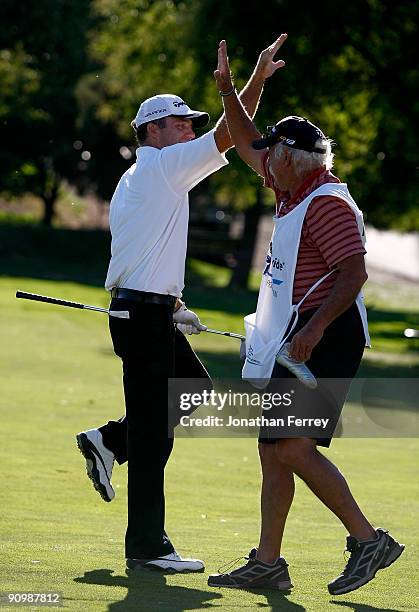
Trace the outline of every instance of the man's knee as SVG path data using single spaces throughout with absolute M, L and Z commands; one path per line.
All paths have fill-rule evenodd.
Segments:
M 264 478 L 273 478 L 279 471 L 281 467 L 281 464 L 278 457 L 276 453 L 276 443 L 263 443 L 259 442 L 258 448 L 259 452 L 260 461 Z
M 279 440 L 275 446 L 276 456 L 281 463 L 293 468 L 297 468 L 298 466 L 310 461 L 316 449 L 314 440 L 303 438 L 296 438 L 294 439 L 285 439 Z
M 271 462 L 277 462 L 278 460 L 275 449 L 276 443 L 265 443 L 259 442 L 258 447 L 259 455 L 261 463 L 264 464 Z

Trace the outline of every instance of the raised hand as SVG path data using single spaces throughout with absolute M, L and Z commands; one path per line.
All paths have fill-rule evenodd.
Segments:
M 265 80 L 271 76 L 280 68 L 286 65 L 283 60 L 274 61 L 274 57 L 287 38 L 288 34 L 284 33 L 278 37 L 274 43 L 260 53 L 256 66 L 256 70 Z
M 229 62 L 227 54 L 227 44 L 225 40 L 221 40 L 219 44 L 218 53 L 218 63 L 217 68 L 214 72 L 214 76 L 219 90 L 221 92 L 227 92 L 231 90 L 233 86 L 232 81 L 232 77 L 230 69 Z

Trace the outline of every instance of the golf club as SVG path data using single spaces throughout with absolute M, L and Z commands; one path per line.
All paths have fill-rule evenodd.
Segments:
M 240 358 L 245 361 L 246 355 L 245 336 L 238 334 L 230 332 L 222 331 L 209 328 L 207 328 L 203 331 L 210 333 L 221 335 L 225 336 L 239 339 L 241 343 L 240 346 Z
M 223 331 L 213 329 L 209 328 L 207 328 L 203 331 L 210 333 L 222 335 L 229 337 L 240 339 L 241 341 L 245 341 L 245 336 L 239 334 Z
M 26 292 L 18 290 L 16 293 L 16 298 L 26 299 L 36 301 L 73 308 L 89 310 L 105 313 L 117 318 L 129 319 L 130 316 L 128 311 L 112 311 L 108 309 L 76 302 Z M 307 367 L 303 362 L 297 362 L 290 358 L 287 350 L 281 350 L 276 359 L 282 365 L 288 368 L 302 383 L 311 388 L 315 388 L 317 385 L 315 378 Z M 207 328 L 204 331 L 211 333 L 239 339 L 241 343 L 240 348 L 240 356 L 243 360 L 246 357 L 245 336 L 239 334 Z
M 73 308 L 91 310 L 106 313 L 113 317 L 129 319 L 129 311 L 111 311 L 108 309 L 103 308 L 65 300 L 41 295 L 24 292 L 18 290 L 16 293 L 16 298 L 20 298 L 58 305 Z

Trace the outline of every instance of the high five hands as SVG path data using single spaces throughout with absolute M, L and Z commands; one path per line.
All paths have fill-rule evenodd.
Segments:
M 260 53 L 255 70 L 262 79 L 266 79 L 273 75 L 278 69 L 284 67 L 286 63 L 282 60 L 274 61 L 274 57 L 287 38 L 287 34 L 283 33 L 267 48 Z M 219 91 L 223 93 L 227 93 L 231 91 L 233 87 L 232 77 L 227 52 L 227 44 L 224 39 L 219 43 L 218 54 L 218 62 L 217 69 L 213 72 Z

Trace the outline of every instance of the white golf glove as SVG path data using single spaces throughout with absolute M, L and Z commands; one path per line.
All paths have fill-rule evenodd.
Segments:
M 199 334 L 207 328 L 206 326 L 201 324 L 199 317 L 192 311 L 188 310 L 184 303 L 173 315 L 173 319 L 176 324 L 177 329 L 184 334 L 192 335 L 193 334 Z

